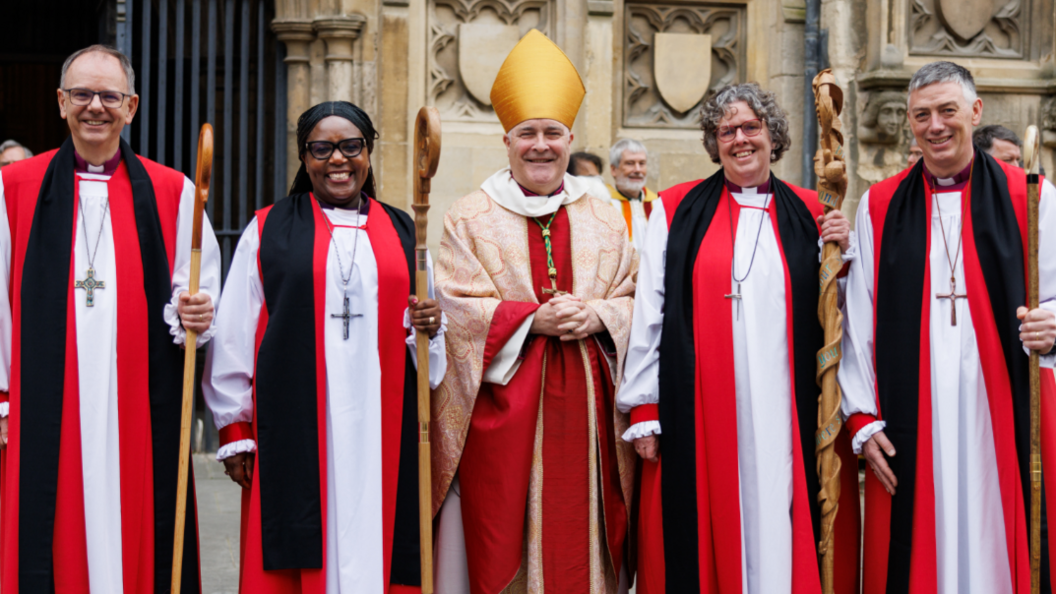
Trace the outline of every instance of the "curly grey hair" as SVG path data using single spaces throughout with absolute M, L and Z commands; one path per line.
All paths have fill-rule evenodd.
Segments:
M 777 162 L 791 146 L 787 114 L 777 103 L 774 93 L 763 90 L 757 83 L 740 83 L 726 86 L 719 90 L 702 105 L 701 112 L 702 117 L 701 128 L 704 134 L 703 143 L 713 163 L 720 163 L 717 134 L 720 121 L 728 115 L 729 106 L 735 102 L 744 101 L 760 120 L 766 123 L 772 142 L 771 163 Z

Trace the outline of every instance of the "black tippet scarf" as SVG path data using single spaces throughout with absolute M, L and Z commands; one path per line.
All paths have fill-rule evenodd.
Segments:
M 921 160 L 897 186 L 886 214 L 877 270 L 876 312 L 875 359 L 879 410 L 886 423 L 885 432 L 899 454 L 888 461 L 899 482 L 891 507 L 891 535 L 888 565 L 887 593 L 894 594 L 909 590 L 917 452 L 920 338 L 922 312 L 917 305 L 930 288 L 923 285 L 927 263 L 928 201 Z M 1004 170 L 989 154 L 976 148 L 971 177 L 971 217 L 976 247 L 1004 356 L 1012 389 L 1016 448 L 1025 506 L 1029 518 L 1030 500 L 1029 455 L 1030 449 L 1029 360 L 1022 352 L 1016 308 L 1026 303 L 1025 276 L 1022 238 Z M 1045 499 L 1042 495 L 1042 591 L 1051 592 Z
M 64 386 L 69 283 L 73 244 L 75 159 L 72 140 L 68 138 L 50 162 L 41 186 L 26 251 L 21 285 L 21 420 L 22 426 L 19 495 L 19 585 L 23 592 L 47 592 L 53 589 L 53 541 Z M 140 248 L 148 315 L 149 381 L 154 485 L 154 576 L 156 592 L 168 592 L 171 584 L 177 471 L 182 398 L 183 352 L 173 342 L 163 312 L 173 293 L 169 265 L 151 177 L 127 143 L 122 140 L 120 147 L 130 178 Z M 183 593 L 198 593 L 198 546 L 192 481 L 188 481 L 188 499 L 182 585 Z M 139 396 L 126 393 L 123 398 Z
M 316 325 L 313 254 L 316 229 L 311 195 L 295 194 L 274 204 L 264 222 L 259 253 L 268 322 L 258 350 L 256 373 L 256 404 L 258 447 L 268 455 L 259 457 L 261 513 L 264 569 L 323 568 L 321 512 L 317 374 L 316 369 Z M 418 515 L 417 406 L 417 375 L 408 351 L 406 357 L 399 470 L 390 584 L 420 585 L 420 548 Z M 408 214 L 378 201 L 392 222 L 406 256 L 411 294 L 415 289 L 415 228 Z M 372 216 L 385 216 L 379 211 Z
M 665 309 L 659 358 L 659 418 L 663 431 L 662 447 L 663 471 L 661 476 L 666 581 L 668 592 L 700 592 L 696 483 L 697 474 L 695 421 L 697 393 L 695 379 L 697 357 L 694 344 L 693 275 L 697 253 L 723 195 L 724 174 L 721 170 L 688 192 L 677 208 L 670 227 L 665 272 Z M 815 381 L 816 352 L 824 345 L 823 330 L 817 318 L 819 261 L 817 224 L 802 200 L 783 182 L 771 175 L 780 238 L 790 277 L 794 335 L 795 394 L 808 494 L 816 494 L 819 488 L 815 468 L 814 448 L 819 388 Z M 819 514 L 814 496 L 809 501 L 814 532 L 818 533 Z

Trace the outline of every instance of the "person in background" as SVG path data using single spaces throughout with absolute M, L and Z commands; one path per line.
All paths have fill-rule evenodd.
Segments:
M 1022 142 L 1013 131 L 1001 125 L 987 125 L 976 129 L 972 136 L 973 144 L 996 159 L 1017 167 L 1022 167 L 1021 156 Z
M 915 137 L 914 137 L 911 142 L 909 149 L 907 161 L 907 168 L 911 168 L 920 160 L 923 155 L 923 153 Z
M 571 175 L 579 177 L 600 177 L 602 169 L 602 163 L 601 158 L 592 153 L 586 152 L 576 152 L 571 155 L 567 171 Z
M 628 237 L 639 252 L 644 245 L 647 225 L 655 201 L 659 195 L 645 187 L 648 168 L 646 147 L 638 141 L 631 139 L 621 139 L 610 148 L 610 171 L 614 180 L 614 186 L 609 187 L 610 202 L 620 210 L 628 229 Z
M 33 156 L 32 152 L 27 148 L 14 140 L 8 140 L 0 144 L 0 169 L 15 162 L 29 158 Z

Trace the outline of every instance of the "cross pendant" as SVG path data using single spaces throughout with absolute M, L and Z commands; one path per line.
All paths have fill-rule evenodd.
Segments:
M 331 314 L 330 318 L 343 319 L 343 340 L 349 340 L 349 328 L 350 320 L 355 317 L 361 317 L 363 314 L 355 314 L 350 312 L 350 303 L 348 295 L 345 293 L 343 301 L 343 312 L 340 314 Z
M 737 308 L 736 319 L 740 320 L 739 319 L 740 307 L 742 298 L 741 291 L 741 283 L 737 282 L 737 292 L 725 295 L 724 294 L 724 298 L 729 299 L 737 299 Z
M 84 289 L 86 292 L 86 307 L 94 307 L 94 290 L 106 288 L 104 281 L 96 280 L 94 276 L 95 274 L 94 268 L 88 267 L 85 280 L 76 280 L 74 285 L 76 289 Z
M 949 294 L 936 294 L 936 297 L 940 299 L 949 299 L 951 307 L 951 326 L 957 326 L 956 311 L 956 298 L 966 298 L 967 294 L 956 294 L 956 281 L 955 276 L 951 276 L 950 283 L 951 288 Z
M 550 276 L 551 288 L 540 288 L 544 294 L 554 295 L 556 296 L 569 294 L 567 292 L 563 291 L 557 289 L 556 282 L 556 273 Z

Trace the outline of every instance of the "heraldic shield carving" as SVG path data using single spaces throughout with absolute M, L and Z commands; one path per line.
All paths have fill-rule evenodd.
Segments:
M 936 5 L 938 16 L 947 29 L 963 42 L 967 42 L 983 31 L 993 16 L 992 0 L 936 0 Z
M 464 85 L 472 96 L 485 105 L 491 106 L 490 92 L 504 60 L 520 39 L 520 28 L 515 25 L 483 24 L 473 24 L 461 23 L 459 27 L 458 44 L 458 57 L 459 71 Z
M 703 98 L 711 84 L 712 43 L 710 35 L 704 34 L 666 33 L 657 32 L 654 36 L 654 79 L 656 87 L 664 101 L 677 112 L 686 113 L 698 104 Z

